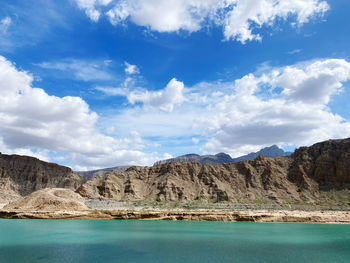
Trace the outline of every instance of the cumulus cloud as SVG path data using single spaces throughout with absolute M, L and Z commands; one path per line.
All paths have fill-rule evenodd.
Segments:
M 349 80 L 350 70 L 350 66 L 348 62 L 344 60 L 334 59 L 330 59 L 322 61 L 315 61 L 314 63 L 307 65 L 303 65 L 295 67 L 287 67 L 280 71 L 274 71 L 271 77 L 271 82 L 275 88 L 277 86 L 283 87 L 283 94 L 286 98 L 310 104 L 326 104 L 329 102 L 331 95 L 339 92 L 343 82 Z
M 229 95 L 222 95 L 222 101 L 212 108 L 210 114 L 200 119 L 215 132 L 203 148 L 204 151 L 213 152 L 223 151 L 241 154 L 246 149 L 258 149 L 264 146 L 275 144 L 307 145 L 331 138 L 339 138 L 350 136 L 350 123 L 337 114 L 333 114 L 329 109 L 328 104 L 332 97 L 341 91 L 343 83 L 350 79 L 350 63 L 341 59 L 327 59 L 304 63 L 272 70 L 260 76 L 250 74 L 234 82 L 232 88 L 234 92 Z
M 177 31 L 181 29 L 191 32 L 199 30 L 201 27 L 201 21 L 202 23 L 207 15 L 208 17 L 211 8 L 216 8 L 223 5 L 223 1 L 205 0 L 197 1 L 175 0 L 169 0 L 165 1 L 161 0 L 130 0 L 126 1 L 118 1 L 114 8 L 108 11 L 107 14 L 112 24 L 117 24 L 122 22 L 128 18 L 136 24 L 142 26 L 150 27 L 153 30 L 161 32 L 168 32 Z
M 96 127 L 99 116 L 90 110 L 85 101 L 77 97 L 57 97 L 48 95 L 44 90 L 32 86 L 33 77 L 27 72 L 18 70 L 13 64 L 0 56 L 0 86 L 2 93 L 0 99 L 0 151 L 34 154 L 45 157 L 53 153 L 59 153 L 76 165 L 77 169 L 87 169 L 125 164 L 150 164 L 159 159 L 158 153 L 148 150 L 157 142 L 167 143 L 172 140 L 179 146 L 179 140 L 187 139 L 189 143 L 198 145 L 204 153 L 226 152 L 236 156 L 274 144 L 305 145 L 332 138 L 341 138 L 350 136 L 350 122 L 331 111 L 328 103 L 345 88 L 344 83 L 350 80 L 350 62 L 342 59 L 320 59 L 277 68 L 267 68 L 257 73 L 251 73 L 231 82 L 204 82 L 185 89 L 182 82 L 172 79 L 164 89 L 156 91 L 138 91 L 118 90 L 133 104 L 141 103 L 143 107 L 126 107 L 111 118 L 107 115 L 98 125 L 106 129 L 110 135 L 104 135 Z M 157 137 L 156 141 L 148 142 L 147 137 Z
M 133 104 L 139 102 L 143 103 L 145 107 L 149 107 L 159 109 L 165 111 L 172 112 L 175 105 L 181 104 L 185 99 L 183 95 L 184 86 L 183 82 L 177 81 L 174 77 L 167 85 L 164 89 L 159 91 L 131 92 L 127 97 L 130 103 Z
M 310 0 L 246 0 L 242 1 L 237 0 L 234 8 L 230 11 L 228 13 L 224 21 L 224 35 L 226 40 L 235 39 L 243 43 L 253 40 L 261 40 L 261 36 L 252 32 L 254 28 L 260 28 L 264 25 L 271 26 L 276 19 L 280 18 L 286 20 L 287 17 L 296 16 L 296 23 L 300 25 L 309 21 L 310 17 L 316 14 L 323 14 L 330 8 L 326 1 Z
M 211 24 L 215 24 L 223 27 L 224 38 L 228 40 L 232 39 L 237 40 L 243 43 L 253 40 L 261 40 L 261 35 L 252 32 L 264 26 L 272 26 L 277 19 L 281 19 L 285 20 L 290 17 L 295 21 L 291 25 L 301 25 L 307 22 L 316 15 L 322 15 L 330 8 L 326 1 L 318 0 L 212 0 L 119 0 L 114 2 L 113 8 L 104 8 L 106 14 L 113 25 L 124 23 L 126 21 L 131 21 L 137 25 L 147 27 L 154 31 L 163 32 L 173 32 L 181 30 L 185 30 L 189 32 L 195 32 Z M 102 13 L 96 9 L 102 8 L 105 4 L 95 0 L 76 0 L 80 8 L 84 9 L 89 17 L 96 22 Z
M 94 166 L 109 166 L 132 163 L 136 164 L 149 164 L 156 160 L 156 153 L 145 153 L 140 151 L 146 144 L 138 133 L 132 132 L 129 136 L 117 139 L 100 133 L 96 127 L 98 115 L 90 110 L 86 102 L 80 98 L 67 96 L 62 98 L 48 95 L 44 90 L 32 86 L 33 76 L 27 72 L 18 70 L 11 62 L 0 56 L 0 87 L 1 91 L 0 104 L 0 145 L 3 152 L 14 152 L 35 155 L 51 152 L 62 153 L 70 159 L 74 164 L 87 167 Z
M 183 95 L 186 99 L 170 111 L 154 111 L 155 106 L 158 110 L 160 105 L 151 101 L 158 92 L 151 91 L 139 93 L 135 100 L 144 103 L 144 107 L 125 108 L 113 119 L 120 124 L 114 128 L 118 133 L 131 128 L 137 129 L 144 136 L 156 137 L 159 142 L 179 141 L 197 145 L 205 153 L 227 152 L 233 156 L 237 156 L 251 152 L 273 144 L 284 145 L 309 145 L 319 141 L 350 136 L 350 122 L 339 115 L 332 112 L 329 106 L 330 101 L 342 92 L 345 87 L 344 83 L 350 80 L 350 63 L 342 59 L 325 59 L 305 62 L 277 68 L 266 68 L 262 71 L 248 74 L 231 82 L 203 82 L 186 88 Z M 160 98 L 165 89 L 160 91 L 156 97 Z
M 164 89 L 156 91 L 150 91 L 146 89 L 138 88 L 134 88 L 135 79 L 131 76 L 127 76 L 120 87 L 108 87 L 99 86 L 95 88 L 97 90 L 109 96 L 125 96 L 130 104 L 140 103 L 143 105 L 142 110 L 146 109 L 157 110 L 168 112 L 172 112 L 176 105 L 181 105 L 185 101 L 184 90 L 184 86 L 183 82 L 178 81 L 174 78 L 170 80 L 166 87 Z M 129 75 L 132 73 L 127 73 Z
M 0 20 L 0 32 L 3 34 L 5 34 L 10 26 L 11 26 L 12 21 L 10 17 L 7 16 Z

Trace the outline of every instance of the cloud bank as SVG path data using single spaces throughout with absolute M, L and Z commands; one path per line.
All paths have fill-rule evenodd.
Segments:
M 214 130 L 214 134 L 204 146 L 203 150 L 211 152 L 225 151 L 233 153 L 244 152 L 246 148 L 262 147 L 267 145 L 276 144 L 309 145 L 313 143 L 331 138 L 342 138 L 350 135 L 350 123 L 337 114 L 332 113 L 327 105 L 333 96 L 341 92 L 342 84 L 350 79 L 350 63 L 341 59 L 328 59 L 304 63 L 271 70 L 260 76 L 249 74 L 240 79 L 236 80 L 232 86 L 233 93 L 221 96 L 222 101 L 211 108 L 211 113 L 208 118 L 202 118 L 203 122 Z
M 316 142 L 332 138 L 341 138 L 350 136 L 350 121 L 343 119 L 340 115 L 333 113 L 329 107 L 329 102 L 343 91 L 344 85 L 350 78 L 350 63 L 342 59 L 327 59 L 304 62 L 289 66 L 268 69 L 263 73 L 251 73 L 231 82 L 225 82 L 199 83 L 192 87 L 186 87 L 183 91 L 182 103 L 172 105 L 168 108 L 160 108 L 161 103 L 171 103 L 166 99 L 160 97 L 166 92 L 166 88 L 157 92 L 152 91 L 144 92 L 135 98 L 135 100 L 144 103 L 144 107 L 127 108 L 115 117 L 121 124 L 120 128 L 126 130 L 135 127 L 144 137 L 152 136 L 161 138 L 165 141 L 174 138 L 190 138 L 194 136 L 202 142 L 201 147 L 203 153 L 227 152 L 235 156 L 258 150 L 263 147 L 274 144 L 285 145 L 309 145 Z M 173 94 L 166 98 L 177 98 Z M 172 109 L 167 111 L 163 109 Z
M 156 153 L 145 153 L 139 150 L 148 144 L 143 141 L 139 134 L 131 131 L 128 137 L 117 139 L 103 134 L 95 127 L 99 116 L 90 110 L 88 105 L 82 98 L 69 96 L 61 98 L 49 95 L 41 88 L 32 87 L 33 77 L 28 72 L 19 70 L 9 61 L 0 55 L 0 87 L 1 91 L 0 102 L 0 144 L 3 152 L 12 152 L 36 155 L 48 160 L 48 152 L 63 154 L 63 158 L 75 164 L 77 169 L 101 167 L 119 164 L 148 164 L 159 158 Z
M 249 41 L 262 39 L 261 35 L 254 32 L 265 26 L 271 27 L 276 21 L 281 20 L 286 21 L 289 17 L 293 20 L 292 25 L 302 25 L 317 15 L 322 16 L 330 7 L 326 1 L 316 0 L 119 0 L 115 1 L 109 0 L 76 0 L 78 7 L 84 10 L 88 16 L 92 21 L 97 22 L 102 15 L 106 15 L 111 23 L 115 25 L 121 24 L 130 21 L 140 26 L 146 27 L 153 31 L 162 32 L 176 32 L 182 30 L 190 32 L 198 31 L 207 26 L 214 25 L 222 27 L 225 40 L 236 40 L 242 43 Z
M 100 122 L 97 113 L 91 111 L 88 104 L 79 97 L 58 97 L 47 94 L 43 89 L 33 87 L 33 76 L 29 73 L 18 69 L 4 57 L 0 57 L 0 86 L 2 93 L 0 100 L 0 146 L 2 152 L 34 155 L 47 160 L 65 160 L 73 163 L 76 169 L 96 168 L 127 164 L 149 165 L 161 157 L 157 152 L 149 150 L 159 147 L 172 141 L 176 144 L 185 140 L 201 148 L 203 153 L 227 152 L 234 156 L 244 154 L 272 144 L 287 145 L 309 145 L 316 142 L 332 138 L 350 137 L 350 122 L 329 109 L 329 102 L 342 92 L 350 78 L 350 63 L 343 59 L 320 59 L 277 68 L 270 68 L 258 73 L 251 73 L 230 82 L 199 83 L 191 87 L 185 87 L 184 83 L 173 78 L 169 82 L 166 87 L 157 91 L 146 90 L 134 91 L 126 88 L 115 92 L 127 98 L 130 104 L 116 114 L 110 115 Z M 106 128 L 107 135 L 102 133 L 97 126 Z

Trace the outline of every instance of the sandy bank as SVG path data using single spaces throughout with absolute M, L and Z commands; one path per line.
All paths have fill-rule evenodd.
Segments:
M 327 223 L 350 224 L 350 212 L 346 211 L 269 211 L 265 210 L 257 211 L 218 211 L 212 210 L 202 211 L 176 210 L 120 210 L 114 211 L 108 210 L 100 211 L 96 210 L 76 211 L 16 211 L 0 210 L 0 218 L 17 219 L 127 219 L 150 220 L 181 220 L 204 221 L 237 221 L 260 222 L 293 222 L 316 223 Z

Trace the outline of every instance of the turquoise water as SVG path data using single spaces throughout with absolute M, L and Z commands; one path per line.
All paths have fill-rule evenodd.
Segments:
M 281 262 L 350 262 L 350 225 L 332 225 L 287 223 L 216 222 L 150 221 L 128 220 L 124 221 L 100 220 L 0 220 L 0 262 L 126 262 Z

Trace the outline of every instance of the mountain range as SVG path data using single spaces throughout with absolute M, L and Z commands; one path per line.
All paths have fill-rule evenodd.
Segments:
M 189 154 L 183 155 L 178 157 L 165 160 L 161 160 L 154 163 L 156 165 L 168 163 L 173 162 L 196 162 L 204 164 L 217 164 L 226 163 L 237 162 L 245 160 L 253 160 L 261 154 L 268 157 L 284 156 L 288 156 L 292 154 L 291 152 L 285 152 L 277 146 L 275 145 L 268 147 L 264 148 L 257 152 L 253 152 L 246 155 L 235 158 L 231 158 L 231 156 L 225 153 L 219 153 L 215 155 L 207 155 Z M 77 174 L 90 179 L 104 174 L 108 172 L 123 172 L 131 166 L 123 165 L 125 166 L 117 166 L 109 168 L 98 169 L 90 171 L 76 171 Z
M 91 179 L 79 175 L 67 167 L 41 161 L 36 158 L 25 156 L 0 154 L 0 203 L 7 203 L 42 189 L 49 188 L 62 188 L 71 189 L 86 199 L 111 199 L 116 201 L 171 202 L 222 202 L 239 203 L 264 202 L 282 204 L 315 204 L 338 205 L 350 208 L 350 138 L 339 140 L 329 140 L 307 147 L 300 147 L 290 156 L 267 157 L 261 154 L 253 160 L 218 164 L 204 164 L 197 162 L 172 162 L 149 167 L 131 166 L 123 172 L 109 172 Z
M 196 162 L 204 164 L 213 164 L 230 163 L 243 161 L 248 160 L 252 160 L 259 156 L 259 155 L 263 155 L 269 157 L 284 156 L 288 156 L 292 154 L 292 152 L 286 152 L 282 149 L 281 149 L 276 145 L 272 145 L 272 146 L 264 148 L 257 152 L 253 152 L 239 157 L 233 158 L 229 155 L 225 153 L 219 153 L 215 155 L 208 155 L 188 154 L 164 160 L 158 161 L 153 165 L 158 165 L 167 163 L 176 162 Z

